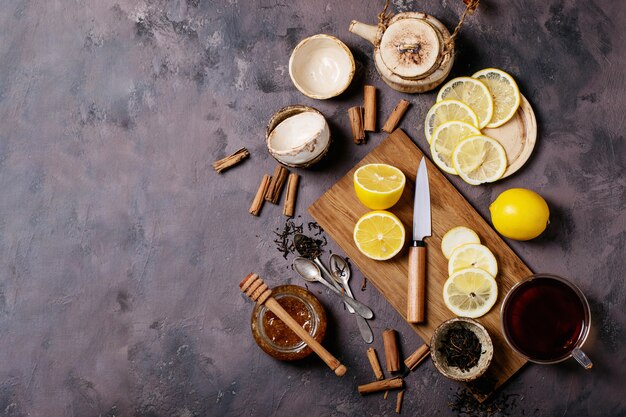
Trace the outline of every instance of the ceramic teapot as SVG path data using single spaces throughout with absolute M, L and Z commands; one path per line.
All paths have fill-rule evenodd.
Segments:
M 452 67 L 454 59 L 454 42 L 447 28 L 436 18 L 427 14 L 419 12 L 405 12 L 394 15 L 386 24 L 369 25 L 353 20 L 350 25 L 349 31 L 371 42 L 374 46 L 374 57 L 375 65 L 384 82 L 397 91 L 408 93 L 419 93 L 429 91 L 437 87 L 448 75 Z

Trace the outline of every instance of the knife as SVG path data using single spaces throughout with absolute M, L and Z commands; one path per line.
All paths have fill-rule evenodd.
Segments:
M 426 164 L 426 159 L 423 157 L 419 165 L 416 176 L 413 221 L 413 240 L 409 252 L 408 280 L 407 319 L 408 323 L 420 323 L 424 321 L 424 317 L 426 261 L 426 245 L 424 241 L 425 237 L 431 236 L 431 208 L 428 175 Z

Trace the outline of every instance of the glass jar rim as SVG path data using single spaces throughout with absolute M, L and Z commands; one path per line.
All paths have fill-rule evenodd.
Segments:
M 301 340 L 295 345 L 287 347 L 278 345 L 272 341 L 265 331 L 265 327 L 263 323 L 265 316 L 270 310 L 265 305 L 261 305 L 257 317 L 257 323 L 259 334 L 271 348 L 281 353 L 297 353 L 307 347 L 306 343 Z M 272 296 L 278 301 L 281 299 L 289 297 L 294 298 L 303 303 L 308 312 L 311 317 L 311 329 L 309 332 L 314 338 L 318 330 L 319 320 L 317 313 L 309 301 L 294 293 L 279 293 Z

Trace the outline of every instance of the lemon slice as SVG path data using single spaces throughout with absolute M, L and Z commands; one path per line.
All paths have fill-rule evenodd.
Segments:
M 444 100 L 434 104 L 427 113 L 424 125 L 425 135 L 429 143 L 431 142 L 431 137 L 435 129 L 440 125 L 448 121 L 462 121 L 473 125 L 477 127 L 479 126 L 479 120 L 476 114 L 468 105 L 457 100 Z
M 460 270 L 468 268 L 478 268 L 488 272 L 491 276 L 496 277 L 498 270 L 498 265 L 495 257 L 488 247 L 475 243 L 462 245 L 453 251 L 448 263 L 448 274 L 451 275 Z
M 472 136 L 480 135 L 480 131 L 474 126 L 468 123 L 459 121 L 449 121 L 438 126 L 433 133 L 430 144 L 431 155 L 435 163 L 444 171 L 453 174 L 457 174 L 452 162 L 452 154 L 457 145 L 466 138 Z
M 494 112 L 490 122 L 486 127 L 493 128 L 501 126 L 510 120 L 515 114 L 521 102 L 521 94 L 517 85 L 512 76 L 501 70 L 492 68 L 488 68 L 475 73 L 472 77 L 477 79 L 485 84 L 489 90 L 492 96 L 494 104 Z
M 451 99 L 458 100 L 468 105 L 476 114 L 479 120 L 478 128 L 482 129 L 489 124 L 493 115 L 494 109 L 493 99 L 491 93 L 485 84 L 475 78 L 467 77 L 458 77 L 451 80 L 442 87 L 437 96 L 437 102 L 447 99 Z
M 393 166 L 385 164 L 369 164 L 361 167 L 354 173 L 354 186 L 356 194 L 360 201 L 367 207 L 371 209 L 386 209 L 394 205 L 401 197 L 406 181 L 405 175 L 397 168 Z
M 497 299 L 498 293 L 497 284 L 494 278 L 487 272 L 478 268 L 468 268 L 456 272 L 449 277 L 445 283 L 443 289 L 443 295 L 444 301 L 449 310 L 458 316 L 473 318 L 481 317 L 487 313 L 493 306 Z
M 471 137 L 461 141 L 454 151 L 452 157 L 453 164 L 459 176 L 469 184 L 476 185 L 488 182 L 492 182 L 502 177 L 507 167 L 507 160 L 505 151 L 501 144 L 495 140 L 483 135 Z
M 450 259 L 452 254 L 455 249 L 463 245 L 474 243 L 478 244 L 480 243 L 480 239 L 476 232 L 469 228 L 464 226 L 460 226 L 450 229 L 443 237 L 441 243 L 441 248 L 446 259 Z
M 404 244 L 405 238 L 405 230 L 403 224 L 396 216 L 389 212 L 380 210 L 370 212 L 361 217 L 355 226 L 353 237 L 359 251 L 369 258 L 377 260 L 386 260 L 391 258 L 400 252 Z

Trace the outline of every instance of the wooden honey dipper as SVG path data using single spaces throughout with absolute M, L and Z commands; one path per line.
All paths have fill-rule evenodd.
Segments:
M 243 279 L 239 285 L 241 291 L 260 305 L 264 305 L 271 311 L 281 320 L 299 337 L 334 371 L 337 376 L 343 376 L 348 369 L 343 365 L 305 330 L 297 322 L 271 295 L 271 291 L 268 287 L 258 275 L 254 273 L 250 273 Z

